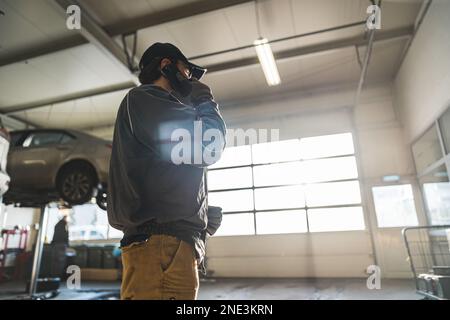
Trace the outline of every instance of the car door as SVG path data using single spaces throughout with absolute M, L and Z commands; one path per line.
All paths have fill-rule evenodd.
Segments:
M 30 134 L 26 131 L 12 131 L 11 134 L 11 138 L 10 147 L 7 159 L 7 165 L 6 172 L 11 176 L 10 186 L 14 188 L 20 186 L 15 183 L 19 181 L 20 172 L 22 165 L 18 160 L 22 156 L 20 156 L 24 139 Z
M 61 131 L 40 131 L 36 132 L 32 132 L 24 139 L 22 144 L 14 152 L 14 168 L 13 184 L 18 187 L 30 189 L 45 189 L 54 187 L 54 177 L 61 164 L 73 148 L 72 144 L 73 138 L 69 135 Z

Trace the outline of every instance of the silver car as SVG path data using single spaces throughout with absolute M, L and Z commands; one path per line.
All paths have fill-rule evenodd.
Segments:
M 11 136 L 10 150 L 8 155 L 7 170 L 11 178 L 10 189 L 4 198 L 7 203 L 25 202 L 33 200 L 22 200 L 38 196 L 48 196 L 50 202 L 52 192 L 64 200 L 67 204 L 72 205 L 82 204 L 90 201 L 95 196 L 100 207 L 106 209 L 106 186 L 112 146 L 110 142 L 75 130 L 59 129 L 40 129 L 34 130 L 12 131 Z

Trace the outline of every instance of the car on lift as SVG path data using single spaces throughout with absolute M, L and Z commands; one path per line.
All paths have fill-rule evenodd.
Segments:
M 7 171 L 11 178 L 10 189 L 5 195 L 5 203 L 24 202 L 32 203 L 31 199 L 26 202 L 23 198 L 40 197 L 55 194 L 69 205 L 77 205 L 89 202 L 94 198 L 101 209 L 106 209 L 106 193 L 108 172 L 112 146 L 110 141 L 98 138 L 79 131 L 66 129 L 36 129 L 10 132 L 11 139 L 7 165 Z

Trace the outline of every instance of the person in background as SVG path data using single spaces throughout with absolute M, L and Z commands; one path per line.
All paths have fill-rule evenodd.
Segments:
M 53 237 L 52 244 L 64 244 L 68 246 L 69 245 L 69 241 L 68 222 L 67 224 L 68 216 L 64 215 L 55 226 L 54 229 L 54 233 Z

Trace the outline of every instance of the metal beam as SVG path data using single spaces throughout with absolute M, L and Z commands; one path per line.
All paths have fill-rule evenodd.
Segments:
M 4 113 L 0 113 L 0 117 L 2 118 L 2 122 L 6 125 L 5 120 L 11 120 L 14 122 L 19 122 L 27 127 L 30 127 L 39 128 L 40 126 L 34 123 L 27 120 L 28 119 L 23 119 L 20 117 L 19 117 L 12 115 L 7 115 Z M 15 126 L 10 126 L 13 127 Z M 14 129 L 16 129 L 15 127 Z
M 368 42 L 367 44 L 366 51 L 363 62 L 361 70 L 360 77 L 354 101 L 354 105 L 355 109 L 358 106 L 360 97 L 367 73 L 372 52 L 375 34 L 375 29 L 370 29 L 369 32 Z
M 367 22 L 364 20 L 363 21 L 359 21 L 351 23 L 314 31 L 304 33 L 286 37 L 269 40 L 267 43 L 270 44 L 307 37 L 324 33 L 328 33 L 328 32 L 351 28 L 363 25 Z M 218 55 L 233 52 L 240 51 L 245 49 L 254 48 L 254 44 L 249 44 L 247 45 L 223 50 L 205 54 L 198 55 L 190 58 L 192 60 L 204 58 Z
M 51 105 L 58 104 L 88 97 L 110 93 L 117 92 L 117 91 L 129 89 L 135 86 L 135 85 L 132 81 L 120 84 L 101 88 L 83 91 L 77 93 L 71 94 L 56 98 L 39 101 L 38 103 L 29 103 L 16 106 L 8 108 L 2 108 L 2 113 L 9 115 L 13 113 L 35 109 Z
M 31 275 L 29 291 L 29 299 L 36 299 L 35 295 L 37 291 L 38 280 L 39 276 L 45 240 L 47 228 L 49 209 L 47 205 L 42 205 L 40 209 L 39 226 L 35 247 L 32 268 Z
M 105 33 L 110 38 L 123 34 L 128 34 L 138 30 L 158 25 L 163 23 L 167 23 L 205 13 L 253 1 L 255 0 L 225 0 L 219 1 L 203 0 L 201 1 L 182 5 L 178 7 L 146 15 L 136 18 L 131 18 L 122 22 L 101 28 L 92 18 L 88 10 L 82 10 L 82 29 L 90 26 L 93 21 L 95 26 L 94 30 L 100 28 L 104 31 L 103 38 Z M 0 59 L 0 67 L 6 65 L 24 61 L 29 59 L 67 49 L 84 44 L 89 43 L 90 39 L 85 35 L 76 34 L 67 38 L 44 44 L 26 52 L 19 53 Z M 83 1 L 73 1 L 55 0 L 64 10 L 64 14 L 66 14 L 65 9 L 69 4 L 75 4 L 83 6 L 77 3 Z M 120 57 L 123 53 L 123 48 L 121 53 L 117 52 Z M 92 33 L 95 37 L 96 32 Z M 117 48 L 112 50 L 115 52 Z M 122 57 L 118 58 L 122 61 Z
M 322 43 L 273 53 L 276 60 L 280 60 L 293 57 L 312 54 L 354 46 L 362 46 L 367 44 L 367 41 L 362 34 L 361 36 L 347 38 L 339 40 Z M 208 73 L 220 71 L 235 68 L 243 67 L 251 65 L 258 64 L 259 60 L 255 57 L 241 59 L 207 66 Z M 404 38 L 411 37 L 413 30 L 413 26 L 395 29 L 378 33 L 374 38 L 374 41 L 383 41 Z

